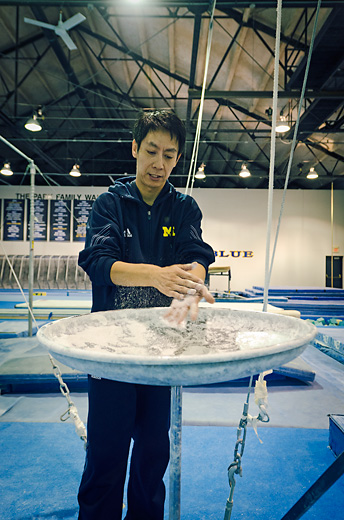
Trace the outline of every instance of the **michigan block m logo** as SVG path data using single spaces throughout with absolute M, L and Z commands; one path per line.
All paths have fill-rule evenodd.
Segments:
M 175 236 L 175 227 L 168 227 L 164 226 L 162 227 L 163 233 L 163 237 Z

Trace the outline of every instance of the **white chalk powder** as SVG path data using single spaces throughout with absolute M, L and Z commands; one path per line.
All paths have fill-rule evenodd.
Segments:
M 219 309 L 200 309 L 198 321 L 194 322 L 188 322 L 185 326 L 180 328 L 170 326 L 163 317 L 167 309 L 128 309 L 117 311 L 111 311 L 86 315 L 60 321 L 51 333 L 56 342 L 63 346 L 101 353 L 105 351 L 120 355 L 154 357 L 203 356 L 241 350 L 247 350 L 267 347 L 296 339 L 298 334 L 298 326 L 291 331 L 287 329 L 276 330 L 275 315 L 267 320 L 261 313 L 252 313 L 252 319 L 247 322 L 247 313 L 243 316 L 241 312 L 234 311 L 229 314 L 227 310 Z

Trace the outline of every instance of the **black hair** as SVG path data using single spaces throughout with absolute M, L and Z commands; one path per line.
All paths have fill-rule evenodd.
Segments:
M 153 111 L 145 111 L 141 112 L 133 128 L 133 137 L 137 144 L 138 151 L 142 142 L 149 132 L 164 130 L 170 132 L 171 138 L 175 138 L 178 143 L 178 154 L 182 153 L 184 148 L 186 136 L 185 126 L 179 117 L 171 111 L 167 110 L 155 110 Z

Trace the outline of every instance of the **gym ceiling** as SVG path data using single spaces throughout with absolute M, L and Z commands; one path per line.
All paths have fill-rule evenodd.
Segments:
M 131 155 L 132 126 L 140 109 L 165 108 L 174 110 L 186 123 L 187 147 L 170 180 L 177 187 L 185 188 L 195 138 L 203 81 L 211 5 L 206 1 L 166 0 L 48 1 L 0 1 L 0 135 L 34 162 L 50 183 L 66 186 L 107 186 L 120 176 L 135 174 L 135 162 Z M 217 0 L 197 162 L 197 167 L 204 163 L 205 179 L 195 181 L 194 187 L 267 189 L 268 185 L 271 139 L 277 0 L 230 1 Z M 344 0 L 322 0 L 318 20 L 288 189 L 344 189 Z M 276 135 L 275 189 L 283 188 L 286 174 L 318 1 L 283 0 L 279 72 L 278 119 L 282 115 L 289 122 L 290 130 Z M 0 163 L 9 162 L 14 176 L 0 176 L 0 185 L 29 185 L 28 161 L 1 140 L 0 145 Z M 23 126 L 34 115 L 41 124 L 42 131 L 32 133 Z M 68 174 L 74 164 L 78 164 L 82 175 L 76 179 Z M 244 163 L 252 175 L 244 179 L 238 175 Z M 306 177 L 311 167 L 316 170 L 319 178 L 311 180 Z M 59 33 L 53 28 L 75 16 Z M 36 185 L 46 185 L 46 179 L 37 173 Z

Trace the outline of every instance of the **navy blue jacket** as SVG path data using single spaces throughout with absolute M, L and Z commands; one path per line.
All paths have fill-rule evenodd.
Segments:
M 202 240 L 201 222 L 202 214 L 195 200 L 191 197 L 179 192 L 167 181 L 164 187 L 152 206 L 147 205 L 143 200 L 133 178 L 125 177 L 115 182 L 106 193 L 101 194 L 94 203 L 87 225 L 85 249 L 79 253 L 79 264 L 90 277 L 92 284 L 93 304 L 91 312 L 110 309 L 167 306 L 171 303 L 171 299 L 152 287 L 126 287 L 113 284 L 110 277 L 111 265 L 117 261 L 136 263 L 154 264 L 162 267 L 175 264 L 197 262 L 206 268 L 215 260 L 212 248 Z

